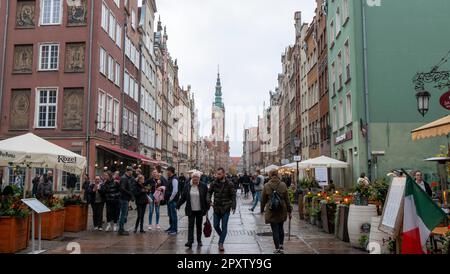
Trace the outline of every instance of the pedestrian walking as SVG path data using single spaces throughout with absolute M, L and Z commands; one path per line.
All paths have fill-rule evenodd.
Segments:
M 88 192 L 88 200 L 91 205 L 93 213 L 93 220 L 94 230 L 102 231 L 103 215 L 105 201 L 103 183 L 101 180 L 100 176 L 96 176 L 93 183 L 89 185 Z
M 137 180 L 134 185 L 133 190 L 133 194 L 134 194 L 137 211 L 137 217 L 135 226 L 134 233 L 137 233 L 138 228 L 140 229 L 140 233 L 145 233 L 145 230 L 143 228 L 144 223 L 144 219 L 146 208 L 149 202 L 148 200 L 148 196 L 149 190 L 144 186 L 145 182 L 145 177 L 142 175 L 138 175 Z
M 242 183 L 244 191 L 244 198 L 247 198 L 248 196 L 249 191 L 250 177 L 246 174 L 248 173 L 244 173 L 242 180 Z
M 83 180 L 82 188 L 82 192 L 83 200 L 87 202 L 88 202 L 88 191 L 87 193 L 90 183 L 90 179 L 88 175 L 86 174 L 85 173 Z
M 264 182 L 264 178 L 261 174 L 260 171 L 257 171 L 257 175 L 255 179 L 254 190 L 255 188 L 255 196 L 252 208 L 250 208 L 250 211 L 254 211 L 258 203 L 261 199 L 261 195 L 263 188 Z
M 271 226 L 275 248 L 274 254 L 284 254 L 284 223 L 288 217 L 291 219 L 292 208 L 290 202 L 286 184 L 279 179 L 277 170 L 270 171 L 270 180 L 263 188 L 261 205 L 262 209 L 262 212 L 265 212 L 265 220 L 266 224 L 270 224 Z
M 222 253 L 224 250 L 224 243 L 227 235 L 228 221 L 230 216 L 230 212 L 235 213 L 236 205 L 236 193 L 233 184 L 225 178 L 225 170 L 222 168 L 218 168 L 216 175 L 216 180 L 211 184 L 209 189 L 207 198 L 208 204 L 214 208 L 214 212 L 213 219 L 214 227 L 216 231 L 219 236 L 219 249 Z
M 38 186 L 40 182 L 41 176 L 38 174 L 36 174 L 32 181 L 32 197 L 36 197 Z
M 161 189 L 162 185 L 160 178 L 160 175 L 156 169 L 154 169 L 151 174 L 151 178 L 148 179 L 145 184 L 145 187 L 149 189 L 149 225 L 148 230 L 156 229 L 160 229 L 159 223 L 160 215 L 160 199 L 159 201 L 155 198 L 157 190 L 159 195 L 163 189 Z M 155 212 L 155 227 L 152 226 L 153 216 L 153 212 Z
M 188 240 L 185 246 L 191 249 L 194 241 L 194 224 L 196 229 L 197 246 L 202 247 L 202 242 L 201 238 L 202 234 L 202 228 L 203 216 L 206 215 L 209 208 L 207 202 L 207 192 L 208 190 L 206 186 L 200 183 L 201 172 L 194 172 L 190 181 L 191 182 L 186 185 L 184 190 L 181 194 L 180 199 L 177 204 L 177 210 L 179 210 L 182 205 L 186 203 L 185 209 L 185 213 L 188 218 Z
M 178 190 L 178 179 L 175 173 L 175 168 L 170 166 L 167 170 L 168 179 L 165 194 L 165 199 L 167 203 L 169 219 L 170 227 L 165 231 L 170 235 L 176 235 L 178 232 L 178 222 L 176 208 L 177 203 L 179 199 L 180 194 Z
M 50 199 L 53 195 L 53 172 L 48 170 L 47 174 L 43 175 L 40 181 L 37 189 L 36 198 L 40 200 L 40 201 L 44 201 Z
M 115 233 L 118 229 L 118 222 L 120 214 L 120 177 L 116 175 L 114 178 L 112 172 L 108 172 L 105 176 L 104 188 L 104 192 L 106 201 L 107 221 L 107 226 L 105 230 L 107 232 L 113 230 Z
M 119 229 L 118 234 L 125 236 L 130 234 L 125 229 L 125 223 L 127 223 L 129 204 L 130 201 L 134 201 L 134 197 L 132 192 L 132 188 L 134 183 L 134 179 L 132 176 L 133 169 L 131 167 L 127 167 L 125 174 L 121 177 L 120 182 L 120 208 Z
M 252 200 L 254 203 L 256 193 L 255 189 L 256 175 L 255 177 L 254 175 L 250 177 L 250 181 L 249 185 L 250 191 L 252 195 Z

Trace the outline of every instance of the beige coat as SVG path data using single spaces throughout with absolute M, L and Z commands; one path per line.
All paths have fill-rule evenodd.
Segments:
M 292 213 L 292 208 L 290 202 L 287 187 L 285 183 L 281 181 L 278 177 L 272 177 L 269 182 L 265 185 L 263 189 L 262 194 L 261 208 L 263 208 L 265 212 L 265 220 L 267 224 L 272 223 L 281 223 L 287 220 L 288 213 Z M 272 212 L 269 208 L 269 206 L 271 195 L 274 190 L 277 190 L 284 202 L 282 209 L 278 212 Z

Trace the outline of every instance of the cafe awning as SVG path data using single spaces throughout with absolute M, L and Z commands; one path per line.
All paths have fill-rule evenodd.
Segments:
M 112 146 L 98 145 L 96 146 L 111 153 L 115 154 L 119 154 L 119 156 L 121 156 L 125 158 L 134 159 L 141 161 L 145 164 L 156 164 L 160 163 L 156 160 L 150 158 L 141 154 L 124 149 L 114 147 Z
M 443 136 L 447 136 L 450 132 L 450 115 L 447 116 L 433 122 L 416 129 L 412 131 L 412 140 L 416 141 L 417 140 L 423 139 Z

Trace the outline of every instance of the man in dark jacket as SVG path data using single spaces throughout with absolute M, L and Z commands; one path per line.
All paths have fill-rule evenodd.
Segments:
M 69 173 L 67 179 L 67 185 L 66 185 L 70 195 L 73 195 L 76 185 L 77 181 L 77 178 L 75 174 L 73 174 Z
M 166 184 L 165 199 L 167 203 L 169 219 L 170 227 L 165 231 L 170 235 L 176 235 L 178 231 L 178 222 L 176 208 L 177 203 L 179 199 L 180 194 L 178 189 L 179 185 L 177 176 L 175 174 L 175 168 L 170 166 L 167 170 L 168 179 Z
M 37 191 L 41 176 L 38 174 L 36 174 L 34 179 L 32 181 L 32 197 L 36 197 Z
M 216 179 L 211 185 L 208 191 L 208 195 L 207 200 L 210 206 L 213 206 L 214 210 L 214 213 L 213 217 L 214 221 L 214 227 L 216 231 L 220 237 L 219 242 L 219 250 L 224 252 L 224 246 L 223 246 L 227 233 L 228 219 L 229 221 L 230 212 L 231 210 L 234 215 L 236 207 L 236 192 L 232 183 L 225 178 L 225 170 L 222 168 L 218 168 L 216 175 Z M 212 199 L 214 195 L 214 201 Z M 220 222 L 222 224 L 220 227 Z
M 126 173 L 120 178 L 120 213 L 119 228 L 118 235 L 129 235 L 128 231 L 125 231 L 124 225 L 127 221 L 129 205 L 130 200 L 134 200 L 132 191 L 134 183 L 134 179 L 132 176 L 133 168 L 127 166 Z
M 36 198 L 42 201 L 47 200 L 53 196 L 53 175 L 52 171 L 48 171 L 47 175 L 42 176 L 42 180 L 39 182 L 36 195 Z

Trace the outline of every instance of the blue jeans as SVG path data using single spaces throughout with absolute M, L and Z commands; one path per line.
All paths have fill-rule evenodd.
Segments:
M 124 231 L 124 226 L 127 221 L 129 205 L 129 201 L 125 200 L 120 200 L 120 212 L 119 227 L 119 231 Z
M 176 205 L 178 204 L 174 201 L 170 201 L 169 203 L 168 201 L 168 211 L 169 219 L 170 223 L 169 232 L 176 232 L 178 231 L 178 227 L 177 225 L 178 223 Z
M 213 214 L 213 218 L 214 228 L 218 234 L 220 238 L 219 239 L 219 244 L 224 244 L 227 233 L 228 219 L 229 221 L 230 212 L 228 212 L 224 214 L 219 214 L 215 213 Z M 222 222 L 221 226 L 220 227 L 220 222 Z
M 151 199 L 152 197 L 153 203 L 152 201 L 149 205 L 149 225 L 152 225 L 153 213 L 155 210 L 156 225 L 160 224 L 159 223 L 160 213 L 160 205 L 156 205 L 154 201 L 154 198 L 153 194 L 150 194 Z
M 253 210 L 255 209 L 257 205 L 261 198 L 261 191 L 256 191 L 255 194 L 255 196 L 252 209 Z

